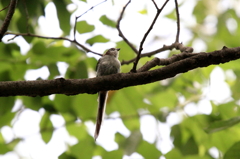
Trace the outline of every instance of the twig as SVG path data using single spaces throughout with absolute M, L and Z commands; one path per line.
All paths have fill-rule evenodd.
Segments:
M 78 17 L 79 19 L 81 17 L 89 11 L 96 7 L 97 6 L 107 1 L 108 0 L 105 0 L 99 3 L 94 6 L 90 7 L 90 8 L 80 15 L 75 17 L 74 31 L 74 41 L 76 38 L 76 29 Z
M 159 9 L 155 1 L 153 0 L 152 1 L 154 4 L 157 10 Z
M 93 9 L 97 6 L 107 1 L 108 0 L 105 0 L 99 3 L 94 6 L 91 7 L 86 11 L 80 15 L 75 18 L 79 18 L 85 14 L 89 11 Z
M 10 4 L 9 5 L 9 9 L 7 14 L 4 20 L 2 27 L 0 29 L 0 42 L 1 42 L 4 35 L 7 30 L 11 20 L 14 13 L 17 2 L 17 0 L 11 0 Z
M 61 40 L 65 40 L 70 42 L 73 43 L 74 43 L 80 47 L 87 52 L 90 52 L 94 54 L 102 56 L 102 54 L 95 52 L 89 49 L 82 44 L 81 44 L 75 40 L 72 40 L 65 37 L 49 37 L 37 35 L 29 33 L 14 33 L 6 32 L 5 36 L 6 35 L 16 35 L 12 38 L 7 40 L 9 41 L 14 39 L 18 36 L 27 36 L 40 38 L 47 39 Z
M 191 47 L 187 47 L 182 44 L 183 43 L 175 43 L 177 42 L 174 43 L 170 45 L 163 45 L 163 47 L 156 50 L 150 52 L 142 53 L 140 56 L 140 58 L 145 57 L 150 57 L 156 54 L 167 50 L 171 50 L 175 48 L 176 49 L 182 51 L 180 52 L 191 53 L 193 52 L 193 48 Z M 132 59 L 127 61 L 122 61 L 121 63 L 122 65 L 129 64 L 135 61 L 137 59 L 135 58 Z
M 137 55 L 138 50 L 137 52 L 137 50 L 131 42 L 130 43 L 126 37 L 125 37 L 120 28 L 120 23 L 122 19 L 124 13 L 127 6 L 130 4 L 131 0 L 129 0 L 127 4 L 123 7 L 122 11 L 117 21 L 117 23 L 116 27 L 119 33 L 119 36 L 123 38 L 123 39 L 130 47 Z
M 145 57 L 150 57 L 156 54 L 167 50 L 171 50 L 175 48 L 175 44 L 174 43 L 171 45 L 164 45 L 163 47 L 153 51 L 145 53 L 142 53 L 140 56 L 140 58 Z M 136 57 L 130 60 L 126 61 L 123 60 L 121 63 L 122 65 L 129 64 L 135 61 L 136 59 Z
M 177 31 L 176 38 L 175 42 L 179 42 L 180 28 L 180 20 L 179 15 L 178 4 L 177 0 L 175 0 L 176 16 L 177 16 Z
M 143 49 L 143 45 L 148 35 L 152 29 L 157 19 L 161 12 L 168 2 L 170 0 L 166 0 L 162 7 L 160 8 L 162 9 L 158 9 L 158 8 L 154 0 L 152 0 L 154 4 L 157 9 L 157 12 L 152 23 L 146 33 L 145 33 L 143 38 L 141 42 L 140 41 L 140 45 L 139 49 L 138 54 L 135 61 L 134 62 L 133 68 L 132 68 L 131 72 L 136 72 L 136 68 L 139 60 L 140 58 L 141 53 Z
M 158 57 L 153 58 L 152 60 L 148 62 L 143 66 L 136 71 L 138 72 L 142 72 L 147 71 L 156 66 L 166 66 L 175 62 L 191 57 L 198 55 L 197 53 L 184 53 L 180 54 L 174 55 L 166 59 L 160 58 L 156 58 Z
M 0 12 L 8 8 L 10 4 L 7 5 L 7 6 L 0 10 Z

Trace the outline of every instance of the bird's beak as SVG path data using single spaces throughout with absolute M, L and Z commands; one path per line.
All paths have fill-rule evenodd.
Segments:
M 117 51 L 121 50 L 119 49 L 121 48 L 117 48 Z

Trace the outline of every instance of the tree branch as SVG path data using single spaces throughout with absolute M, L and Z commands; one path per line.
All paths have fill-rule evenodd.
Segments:
M 120 23 L 122 19 L 124 13 L 127 6 L 130 4 L 131 0 L 129 0 L 127 4 L 124 6 L 122 11 L 117 21 L 117 23 L 116 27 L 119 33 L 119 36 L 123 38 L 123 39 L 130 47 L 137 55 L 138 50 L 137 52 L 137 50 L 131 42 L 130 43 L 126 37 L 125 37 L 120 28 Z
M 74 33 L 74 40 L 76 40 L 76 29 L 78 17 L 79 19 L 81 17 L 89 11 L 93 9 L 97 6 L 107 1 L 108 0 L 105 0 L 99 3 L 94 6 L 90 7 L 90 8 L 80 15 L 75 17 L 75 21 L 73 33 Z
M 90 52 L 97 55 L 102 56 L 102 54 L 100 53 L 95 52 L 89 49 L 82 44 L 81 44 L 75 40 L 72 40 L 68 38 L 64 37 L 49 37 L 37 35 L 29 33 L 16 33 L 6 32 L 5 36 L 6 35 L 16 35 L 12 38 L 7 40 L 9 41 L 14 39 L 18 36 L 27 36 L 40 38 L 47 39 L 61 40 L 65 40 L 70 42 L 73 43 L 74 43 L 80 47 L 87 52 Z
M 176 16 L 177 16 L 177 31 L 176 38 L 175 42 L 179 42 L 180 28 L 180 20 L 179 15 L 178 4 L 177 0 L 175 0 Z
M 106 76 L 101 76 L 96 78 L 84 79 L 68 79 L 60 78 L 52 80 L 23 81 L 14 81 L 0 82 L 0 96 L 18 96 L 16 95 L 25 96 L 44 96 L 52 94 L 60 94 L 73 95 L 81 93 L 85 93 L 92 94 L 96 93 L 100 91 L 113 90 L 117 90 L 122 88 L 127 87 L 146 84 L 169 78 L 176 76 L 177 74 L 184 73 L 199 67 L 206 67 L 210 65 L 217 64 L 225 63 L 230 61 L 235 60 L 240 58 L 240 47 L 232 48 L 222 47 L 224 49 L 215 51 L 208 53 L 201 52 L 189 57 L 179 61 L 173 63 L 161 68 L 149 71 L 133 73 L 120 73 L 112 75 Z M 180 53 L 174 56 L 182 56 Z
M 154 0 L 153 1 L 153 2 L 156 8 L 157 8 L 157 12 L 155 16 L 153 21 L 152 22 L 152 23 L 147 31 L 144 35 L 142 41 L 141 40 L 140 45 L 137 56 L 134 62 L 133 67 L 131 70 L 131 72 L 136 72 L 136 68 L 139 60 L 141 56 L 140 56 L 143 49 L 143 45 L 148 35 L 152 29 L 157 19 L 161 12 L 168 2 L 170 0 L 166 0 L 162 7 L 160 8 L 162 9 L 158 9 L 158 8 Z
M 138 72 L 142 72 L 147 71 L 156 66 L 160 66 L 160 65 L 164 66 L 165 64 L 165 66 L 181 60 L 194 56 L 198 55 L 198 53 L 183 53 L 181 54 L 173 55 L 173 56 L 167 59 L 163 59 L 157 58 L 156 57 L 152 59 L 152 60 L 148 62 L 143 66 L 136 71 Z
M 2 27 L 0 29 L 0 42 L 1 42 L 4 35 L 7 30 L 11 20 L 14 13 L 17 2 L 17 0 L 11 0 L 9 7 L 8 13 L 7 14 L 4 20 Z
M 175 48 L 176 49 L 181 51 L 182 52 L 191 53 L 193 52 L 193 48 L 191 47 L 187 47 L 185 46 L 181 43 L 175 43 L 177 42 L 174 43 L 170 45 L 163 45 L 163 47 L 153 51 L 145 53 L 142 53 L 140 56 L 140 58 L 145 57 L 150 57 L 156 54 L 167 50 L 171 50 Z M 122 65 L 129 64 L 135 61 L 137 59 L 135 58 L 132 59 L 127 61 L 122 60 L 124 61 L 121 62 Z
M 8 8 L 10 4 L 7 5 L 7 6 L 0 10 L 0 12 Z

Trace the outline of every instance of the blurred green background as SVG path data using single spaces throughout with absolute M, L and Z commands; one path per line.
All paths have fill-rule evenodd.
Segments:
M 93 138 L 94 127 L 97 110 L 97 95 L 81 94 L 75 96 L 57 95 L 42 97 L 27 97 L 21 96 L 0 98 L 0 158 L 33 158 L 85 159 L 92 158 L 97 159 L 101 158 L 148 159 L 222 159 L 237 159 L 240 155 L 240 116 L 239 103 L 240 94 L 239 87 L 240 65 L 238 60 L 227 63 L 194 70 L 177 76 L 173 78 L 145 85 L 125 88 L 117 91 L 111 92 L 107 103 L 106 118 L 97 142 Z M 76 79 L 91 78 L 95 76 L 95 67 L 99 56 L 86 52 L 75 44 L 66 41 L 26 36 L 19 36 L 9 41 L 15 35 L 6 35 L 0 45 L 0 81 L 8 81 L 53 79 L 57 77 L 63 77 L 67 79 Z M 239 0 L 212 0 L 180 0 L 179 5 L 181 24 L 180 40 L 184 45 L 193 47 L 196 53 L 201 51 L 208 52 L 219 50 L 224 46 L 237 48 L 240 44 L 240 23 Z M 73 40 L 73 30 L 76 16 L 80 15 L 101 1 L 87 0 L 19 0 L 7 32 L 20 33 L 30 33 L 50 37 L 66 37 Z M 77 23 L 77 41 L 92 50 L 101 53 L 111 47 L 121 48 L 120 55 L 120 61 L 133 59 L 136 55 L 118 35 L 116 24 L 118 18 L 126 1 L 108 0 L 81 16 Z M 144 34 L 150 25 L 156 12 L 152 1 L 141 1 L 133 0 L 126 10 L 120 26 L 124 34 L 137 48 Z M 176 35 L 176 17 L 174 1 L 170 1 L 166 6 L 149 36 L 145 42 L 143 52 L 148 52 L 173 43 Z M 164 52 L 156 56 L 164 58 L 180 52 L 176 50 Z M 7 12 L 7 8 L 0 12 L 0 24 L 2 24 Z M 122 72 L 127 73 L 132 69 L 132 64 L 122 66 Z M 138 67 L 142 66 L 153 57 L 147 57 L 140 60 Z M 9 0 L 0 0 L 0 10 L 9 4 Z M 163 2 L 156 2 L 160 7 Z

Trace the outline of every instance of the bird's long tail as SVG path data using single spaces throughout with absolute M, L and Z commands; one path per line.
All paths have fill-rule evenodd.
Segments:
M 96 140 L 99 134 L 102 122 L 102 121 L 104 117 L 105 110 L 107 97 L 108 93 L 108 91 L 100 91 L 99 94 L 98 103 L 99 101 L 98 108 L 97 121 L 95 131 L 94 137 L 95 139 Z

